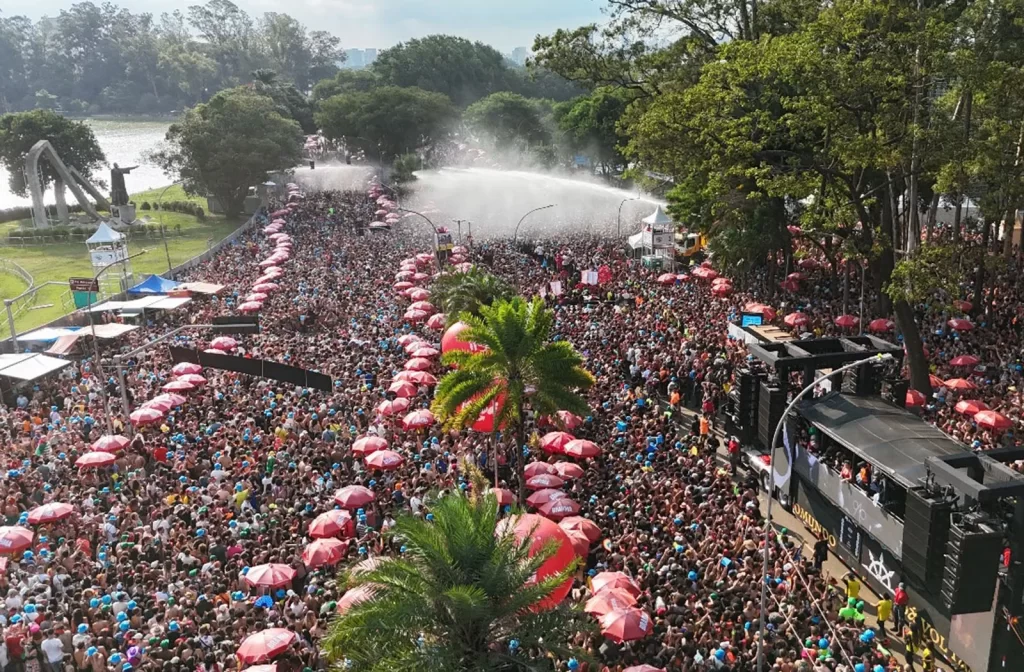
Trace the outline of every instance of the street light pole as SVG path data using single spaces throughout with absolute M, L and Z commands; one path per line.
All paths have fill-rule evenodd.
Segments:
M 95 320 L 93 314 L 93 307 L 91 303 L 87 308 L 93 345 L 96 370 L 100 380 L 101 395 L 105 412 L 108 434 L 113 434 L 113 425 L 110 410 L 109 398 L 106 388 L 106 381 L 103 372 L 95 326 Z M 92 285 L 97 286 L 101 275 L 110 268 L 147 253 L 147 250 L 143 250 L 122 259 L 112 262 L 101 268 L 94 276 Z
M 165 254 L 168 267 L 168 272 L 172 270 L 172 266 L 166 235 L 164 223 L 164 211 L 161 207 L 159 221 Z M 175 182 L 163 189 L 159 195 L 156 202 L 162 205 L 162 200 L 167 190 L 172 187 L 181 184 L 181 182 Z
M 416 215 L 422 218 L 430 225 L 435 237 L 435 253 L 439 266 L 439 271 L 441 270 L 442 262 L 439 249 L 436 249 L 438 230 L 431 220 L 427 216 L 420 212 L 403 207 L 399 207 L 398 210 Z
M 516 242 L 519 228 L 525 219 L 530 215 L 541 210 L 543 210 L 555 207 L 556 204 L 550 204 L 548 205 L 542 206 L 531 210 L 524 214 L 515 227 L 513 239 L 513 244 Z
M 627 202 L 631 201 L 640 200 L 641 196 L 637 195 L 639 196 L 626 198 L 621 201 L 618 208 L 617 221 L 617 233 L 616 238 L 621 237 L 621 213 L 623 205 Z
M 765 524 L 765 534 L 764 555 L 761 579 L 759 630 L 757 653 L 757 672 L 764 672 L 764 643 L 766 628 L 767 579 L 769 568 L 770 547 L 772 532 L 772 504 L 774 497 L 775 473 L 775 452 L 785 420 L 799 401 L 822 381 L 843 372 L 863 365 L 879 363 L 892 360 L 892 355 L 879 353 L 844 365 L 818 377 L 798 393 L 785 409 L 775 427 L 769 450 L 770 478 Z

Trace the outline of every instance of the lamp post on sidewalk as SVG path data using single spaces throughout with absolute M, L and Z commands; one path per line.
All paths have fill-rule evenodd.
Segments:
M 818 377 L 799 392 L 784 410 L 775 428 L 769 448 L 769 465 L 770 463 L 768 497 L 764 527 L 765 533 L 764 554 L 761 577 L 759 628 L 757 651 L 757 672 L 763 672 L 765 662 L 764 641 L 766 630 L 767 577 L 769 570 L 770 547 L 772 532 L 772 503 L 774 499 L 775 471 L 775 451 L 786 419 L 801 399 L 825 379 L 863 365 L 878 364 L 892 360 L 893 355 L 880 353 L 844 365 Z
M 513 244 L 516 242 L 519 228 L 525 219 L 530 215 L 541 210 L 552 208 L 556 206 L 556 204 L 550 204 L 544 206 L 538 207 L 531 210 L 524 214 L 515 227 L 513 239 Z
M 87 309 L 93 346 L 96 370 L 100 380 L 101 396 L 104 408 L 108 433 L 113 434 L 113 425 L 110 411 L 109 396 L 106 389 L 106 383 L 103 371 L 95 328 L 95 322 L 92 304 Z M 143 250 L 124 258 L 110 263 L 100 269 L 93 277 L 93 284 L 97 286 L 100 276 L 110 268 L 116 265 L 124 263 L 132 259 L 146 254 L 148 250 Z

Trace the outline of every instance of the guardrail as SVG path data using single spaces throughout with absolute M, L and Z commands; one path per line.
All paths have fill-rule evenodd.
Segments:
M 0 272 L 6 272 L 10 274 L 19 276 L 27 285 L 27 289 L 34 287 L 34 277 L 29 273 L 19 264 L 12 260 L 4 258 L 0 258 Z
M 171 279 L 188 270 L 208 260 L 226 246 L 232 244 L 240 237 L 266 219 L 257 213 L 251 216 L 248 220 L 219 242 L 211 245 L 206 251 L 187 260 L 162 275 Z M 45 324 L 37 326 L 25 331 L 33 331 L 40 328 L 78 325 L 83 326 L 79 322 L 84 322 L 85 313 L 75 310 Z M 0 343 L 0 352 L 13 352 L 13 345 L 9 333 Z M 61 294 L 61 304 L 67 306 L 69 302 L 73 303 L 70 291 Z M 125 299 L 125 292 L 117 295 L 105 297 L 109 300 L 121 300 Z M 0 324 L 0 333 L 6 333 L 6 328 Z M 15 310 L 15 319 L 21 311 Z

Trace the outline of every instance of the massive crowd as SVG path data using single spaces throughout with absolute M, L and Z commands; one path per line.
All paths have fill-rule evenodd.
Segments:
M 316 645 L 343 597 L 334 578 L 337 567 L 308 567 L 302 561 L 310 522 L 335 508 L 333 493 L 342 486 L 366 485 L 377 499 L 352 510 L 354 529 L 341 566 L 395 551 L 385 532 L 400 511 L 427 516 L 432 492 L 459 486 L 464 456 L 487 468 L 488 435 L 442 431 L 436 424 L 413 434 L 377 411 L 385 390 L 409 358 L 397 338 L 412 332 L 437 343 L 441 333 L 402 319 L 408 302 L 391 287 L 401 259 L 430 248 L 412 229 L 358 236 L 353 229 L 373 218 L 378 205 L 361 193 L 316 192 L 305 195 L 284 219 L 293 249 L 260 312 L 262 334 L 237 337 L 236 354 L 321 371 L 335 379 L 330 394 L 227 371 L 204 370 L 207 383 L 184 394 L 187 401 L 139 432 L 108 469 L 79 469 L 74 463 L 107 430 L 101 387 L 110 393 L 114 432 L 126 433 L 127 418 L 109 360 L 177 327 L 234 312 L 263 270 L 257 265 L 275 246 L 259 225 L 185 278 L 226 285 L 220 297 L 198 298 L 181 311 L 148 316 L 147 325 L 105 348 L 102 377 L 95 361 L 83 360 L 24 392 L 17 404 L 0 411 L 0 438 L 6 447 L 0 490 L 7 524 L 34 527 L 32 547 L 9 558 L 0 582 L 7 597 L 0 618 L 4 633 L 0 662 L 6 670 L 97 672 L 147 670 L 219 672 L 248 666 L 236 654 L 241 641 L 268 628 L 284 628 L 298 638 L 275 662 L 282 672 L 326 668 Z M 569 599 L 585 602 L 588 579 L 604 571 L 623 571 L 642 589 L 638 605 L 652 614 L 652 633 L 622 644 L 584 632 L 574 642 L 597 662 L 557 661 L 558 669 L 617 672 L 639 664 L 687 672 L 755 670 L 764 536 L 755 485 L 718 460 L 712 426 L 733 370 L 745 357 L 742 346 L 725 338 L 725 322 L 749 296 L 715 298 L 701 282 L 660 286 L 610 241 L 579 234 L 539 242 L 483 241 L 467 254 L 529 295 L 543 288 L 556 315 L 556 337 L 569 340 L 583 353 L 597 383 L 587 392 L 592 412 L 574 432 L 604 449 L 565 489 L 600 530 Z M 771 672 L 860 672 L 899 669 L 883 648 L 876 615 L 865 616 L 855 580 L 845 587 L 802 553 L 798 541 L 785 533 L 773 539 L 766 654 Z M 173 377 L 167 348 L 161 344 L 130 360 L 126 382 L 132 408 L 156 396 Z M 967 336 L 933 333 L 928 340 L 940 363 L 992 334 L 1001 361 L 1018 355 L 996 336 L 1007 319 L 1000 315 Z M 370 471 L 351 450 L 354 440 L 367 434 L 382 437 L 407 458 L 398 471 Z M 250 587 L 249 568 L 276 562 L 294 569 L 293 579 L 270 588 Z M 30 526 L 26 512 L 55 501 L 72 505 L 73 513 L 54 522 Z M 1020 366 L 994 375 L 992 400 L 1019 382 Z M 204 349 L 213 336 L 207 332 L 185 330 L 172 344 Z M 831 298 L 810 287 L 804 301 L 810 311 L 823 310 Z M 579 283 L 581 271 L 604 268 L 599 286 Z M 422 386 L 411 408 L 428 406 L 432 390 Z M 950 422 L 937 400 L 932 417 Z

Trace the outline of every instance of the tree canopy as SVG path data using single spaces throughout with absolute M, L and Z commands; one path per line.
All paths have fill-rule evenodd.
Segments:
M 249 187 L 264 182 L 268 172 L 290 168 L 299 163 L 302 144 L 302 132 L 297 122 L 282 115 L 272 99 L 247 87 L 240 87 L 220 92 L 208 102 L 189 110 L 182 120 L 171 126 L 166 137 L 167 147 L 154 154 L 153 159 L 163 168 L 181 178 L 188 193 L 215 196 L 230 216 L 240 212 Z
M 414 87 L 383 86 L 366 91 L 339 94 L 322 102 L 315 116 L 317 126 L 330 138 L 343 139 L 355 146 L 361 147 L 371 156 L 388 163 L 398 155 L 418 150 L 447 136 L 457 120 L 457 113 L 451 102 L 446 96 Z
M 40 140 L 48 140 L 66 165 L 75 168 L 85 177 L 91 177 L 96 170 L 105 164 L 105 157 L 91 129 L 84 123 L 70 120 L 50 110 L 41 110 L 0 115 L 0 164 L 6 167 L 10 176 L 11 191 L 21 196 L 27 194 L 27 184 L 23 178 L 23 169 L 26 153 Z M 58 176 L 47 161 L 39 163 L 45 188 L 50 185 Z
M 463 119 L 467 126 L 477 136 L 498 149 L 521 148 L 525 146 L 550 143 L 551 138 L 543 116 L 543 107 L 539 102 L 511 92 L 498 92 L 490 95 L 470 105 L 464 112 Z

